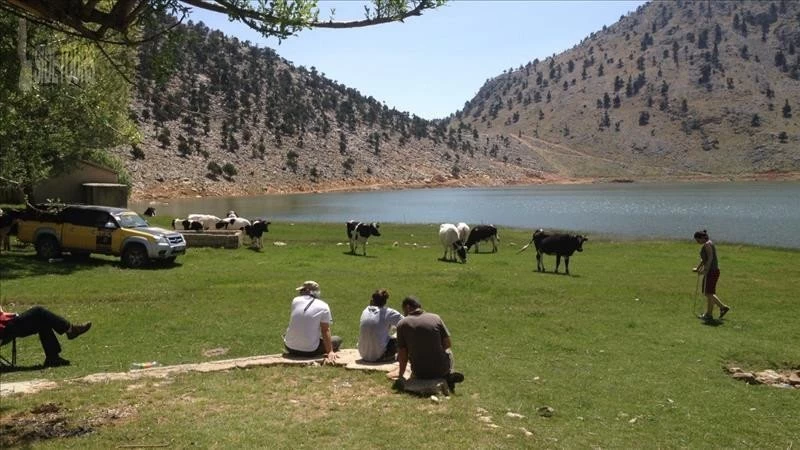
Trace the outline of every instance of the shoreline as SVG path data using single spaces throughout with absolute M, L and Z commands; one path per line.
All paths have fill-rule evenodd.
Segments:
M 663 183 L 720 182 L 800 181 L 800 172 L 769 172 L 743 175 L 720 174 L 696 175 L 682 175 L 671 177 L 645 177 L 639 178 L 601 177 L 572 178 L 553 176 L 543 176 L 539 178 L 519 179 L 438 179 L 415 182 L 330 183 L 309 187 L 303 186 L 293 186 L 260 188 L 247 185 L 239 185 L 232 189 L 221 191 L 198 190 L 194 188 L 175 186 L 161 186 L 157 189 L 144 189 L 139 192 L 132 192 L 128 200 L 132 202 L 148 202 L 153 205 L 172 199 L 223 197 L 246 197 L 266 195 L 285 195 L 300 194 L 346 192 L 391 191 L 395 190 L 482 187 L 486 188 L 497 187 L 546 185 Z

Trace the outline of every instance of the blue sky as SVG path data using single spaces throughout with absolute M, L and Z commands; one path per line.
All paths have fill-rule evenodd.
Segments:
M 258 45 L 275 49 L 281 56 L 299 66 L 314 67 L 326 76 L 398 109 L 429 119 L 445 117 L 459 109 L 474 96 L 486 80 L 534 59 L 541 59 L 572 47 L 592 32 L 614 23 L 623 15 L 635 9 L 645 1 L 473 1 L 457 0 L 404 22 L 357 29 L 331 30 L 306 30 L 279 43 L 275 38 L 266 39 L 243 25 L 228 21 L 225 16 L 207 12 L 195 12 L 190 19 L 203 22 L 209 27 Z M 319 1 L 322 18 L 334 7 L 338 20 L 363 18 L 363 1 Z

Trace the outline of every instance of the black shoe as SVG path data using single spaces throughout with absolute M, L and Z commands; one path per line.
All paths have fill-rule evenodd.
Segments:
M 728 307 L 724 307 L 720 308 L 720 314 L 719 318 L 722 319 L 730 310 L 730 308 Z
M 84 323 L 86 324 L 72 325 L 70 327 L 66 333 L 68 339 L 70 340 L 74 339 L 87 331 L 91 328 L 92 324 L 91 322 Z
M 70 361 L 59 356 L 52 359 L 46 359 L 44 362 L 44 367 L 53 367 L 68 366 L 71 364 Z
M 446 376 L 446 380 L 450 393 L 454 393 L 456 383 L 460 383 L 464 381 L 464 374 L 457 372 L 451 372 Z
M 697 317 L 700 319 L 706 321 L 710 321 L 714 320 L 712 315 L 708 314 L 702 314 Z

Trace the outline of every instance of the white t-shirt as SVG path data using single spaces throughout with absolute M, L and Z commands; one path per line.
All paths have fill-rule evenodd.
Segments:
M 328 304 L 322 300 L 308 295 L 301 295 L 293 299 L 291 306 L 290 322 L 284 339 L 285 345 L 293 350 L 307 352 L 311 352 L 317 349 L 319 345 L 321 337 L 320 323 L 325 323 L 329 324 L 332 323 L 332 315 Z
M 367 361 L 376 361 L 383 355 L 390 338 L 389 334 L 391 327 L 396 325 L 403 317 L 398 311 L 387 307 L 368 306 L 362 313 L 360 320 L 360 331 L 358 345 L 358 349 L 362 358 Z

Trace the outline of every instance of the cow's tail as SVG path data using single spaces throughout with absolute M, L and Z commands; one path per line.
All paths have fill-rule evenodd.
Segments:
M 523 252 L 524 251 L 533 243 L 534 239 L 533 236 L 531 240 L 531 241 L 520 249 L 517 253 L 518 254 Z M 499 241 L 499 238 L 498 239 Z

